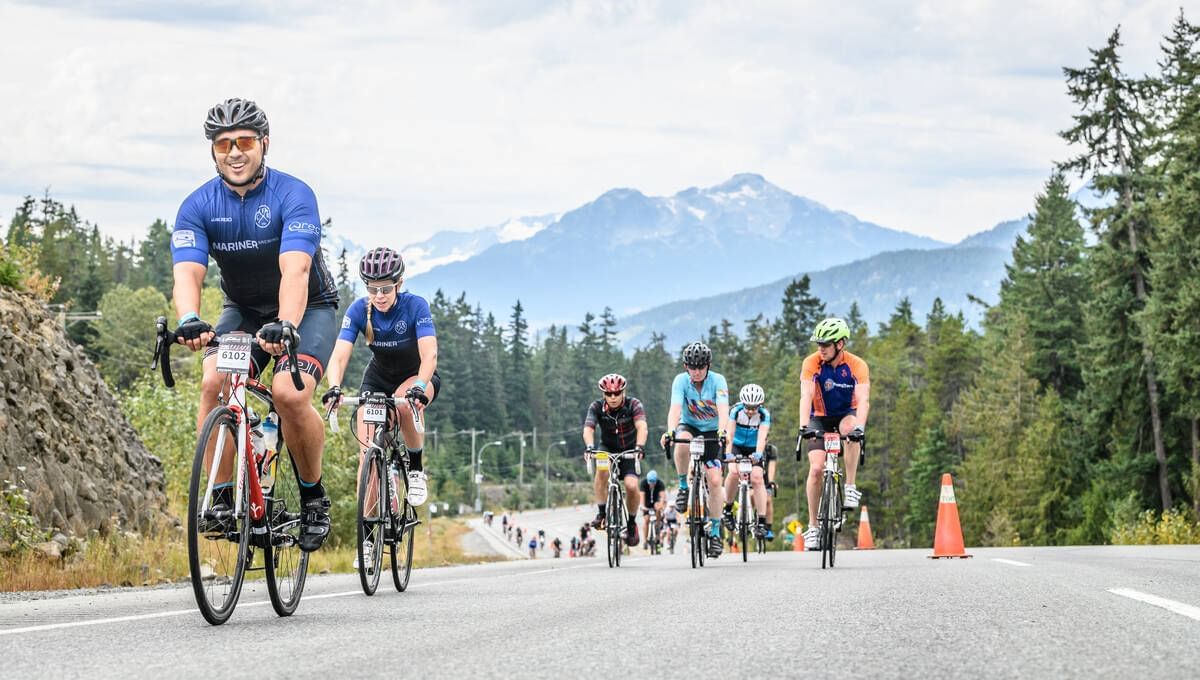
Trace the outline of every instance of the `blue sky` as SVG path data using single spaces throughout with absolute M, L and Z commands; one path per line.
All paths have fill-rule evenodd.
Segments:
M 788 190 L 880 224 L 950 241 L 1028 212 L 1054 161 L 1069 154 L 1056 133 L 1071 123 L 1060 67 L 1082 65 L 1118 23 L 1122 25 L 1128 71 L 1153 69 L 1161 38 L 1178 12 L 1178 1 L 940 2 L 827 3 L 823 2 L 432 2 L 424 3 L 210 2 L 0 2 L 0 92 L 0 219 L 7 223 L 22 195 L 50 191 L 114 237 L 139 236 L 156 217 L 173 221 L 180 200 L 213 174 L 200 124 L 209 105 L 232 95 L 256 99 L 270 115 L 273 135 L 269 164 L 306 180 L 317 192 L 322 213 L 355 241 L 412 243 L 442 229 L 474 229 L 513 217 L 569 210 L 614 187 L 634 187 L 653 196 L 718 183 L 738 172 L 755 172 Z

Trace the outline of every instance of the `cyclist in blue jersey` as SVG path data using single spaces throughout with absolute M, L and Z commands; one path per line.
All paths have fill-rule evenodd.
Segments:
M 357 337 L 363 335 L 373 356 L 363 373 L 360 391 L 392 394 L 406 399 L 397 404 L 400 428 L 409 459 L 408 482 L 408 501 L 417 507 L 427 500 L 427 479 L 423 467 L 424 434 L 417 431 L 407 399 L 412 398 L 421 412 L 440 394 L 441 380 L 436 370 L 438 347 L 433 319 L 427 300 L 412 293 L 400 291 L 405 265 L 399 252 L 381 246 L 368 252 L 360 261 L 359 272 L 369 295 L 355 300 L 345 314 L 328 370 L 329 388 L 321 398 L 325 405 L 341 403 L 343 377 Z M 360 412 L 357 419 L 359 441 L 366 441 L 366 428 Z
M 674 379 L 668 417 L 667 433 L 663 435 L 662 442 L 665 448 L 668 435 L 673 432 L 677 442 L 674 448 L 674 459 L 680 486 L 675 505 L 679 513 L 687 510 L 688 483 L 687 476 L 690 462 L 689 443 L 692 437 L 698 436 L 706 439 L 704 461 L 709 492 L 708 518 L 711 524 L 711 532 L 718 539 L 710 542 L 710 557 L 716 558 L 721 554 L 720 527 L 724 496 L 721 475 L 721 447 L 717 436 L 726 430 L 729 414 L 728 389 L 724 376 L 710 370 L 712 352 L 703 342 L 694 342 L 684 348 L 683 357 L 686 370 Z
M 739 393 L 740 401 L 730 409 L 725 457 L 727 461 L 733 461 L 735 456 L 748 456 L 752 459 L 753 467 L 751 474 L 752 502 L 758 517 L 758 524 L 755 530 L 756 536 L 765 537 L 767 532 L 767 492 L 764 479 L 765 465 L 764 453 L 767 443 L 771 420 L 770 413 L 764 405 L 765 392 L 759 385 L 751 383 L 744 386 Z M 727 526 L 732 528 L 734 523 L 732 500 L 735 496 L 739 477 L 737 470 L 731 466 L 725 482 L 726 503 L 723 512 L 723 518 Z
M 173 298 L 179 321 L 176 336 L 192 351 L 204 350 L 198 427 L 216 403 L 223 379 L 216 369 L 216 348 L 207 346 L 214 337 L 237 331 L 256 334 L 258 344 L 253 351 L 252 372 L 258 375 L 272 358 L 283 353 L 285 337 L 295 346 L 304 389 L 297 391 L 287 373 L 286 358 L 278 360 L 271 388 L 286 442 L 298 470 L 302 505 L 300 547 L 308 553 L 319 548 L 330 531 L 329 502 L 322 483 L 323 423 L 310 401 L 333 347 L 336 321 L 337 292 L 320 250 L 321 222 L 314 193 L 302 180 L 264 166 L 269 145 L 269 124 L 265 113 L 252 100 L 230 99 L 210 108 L 203 127 L 218 176 L 198 188 L 182 202 L 171 236 L 174 281 Z M 201 292 L 210 256 L 220 268 L 224 307 L 214 327 L 199 317 Z M 232 456 L 226 456 L 219 468 L 214 509 L 232 505 Z

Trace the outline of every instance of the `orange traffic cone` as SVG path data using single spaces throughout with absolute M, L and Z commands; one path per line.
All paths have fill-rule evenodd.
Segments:
M 739 541 L 735 539 L 732 542 L 732 553 L 737 554 L 740 552 L 738 545 Z
M 875 549 L 869 522 L 869 516 L 867 506 L 862 507 L 858 529 L 857 544 L 856 549 L 863 550 Z
M 940 498 L 936 526 L 933 553 L 929 558 L 971 558 L 965 551 L 951 475 L 947 473 L 942 476 Z
M 797 530 L 793 542 L 793 552 L 805 552 L 804 539 L 803 532 Z

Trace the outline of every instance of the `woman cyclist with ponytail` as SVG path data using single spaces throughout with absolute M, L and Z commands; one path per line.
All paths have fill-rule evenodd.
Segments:
M 397 404 L 401 432 L 410 460 L 408 479 L 408 501 L 417 507 L 427 500 L 427 487 L 422 458 L 424 434 L 416 430 L 407 399 L 412 399 L 422 412 L 440 393 L 440 379 L 436 371 L 437 345 L 434 324 L 428 303 L 424 298 L 407 292 L 400 292 L 405 266 L 400 253 L 385 247 L 379 247 L 368 252 L 359 263 L 359 275 L 366 285 L 367 295 L 354 301 L 345 314 L 327 373 L 330 387 L 321 398 L 326 407 L 340 403 L 342 395 L 342 380 L 358 334 L 364 335 L 373 356 L 363 374 L 360 392 L 380 392 L 406 398 Z M 356 425 L 360 441 L 365 441 L 366 427 L 359 412 Z

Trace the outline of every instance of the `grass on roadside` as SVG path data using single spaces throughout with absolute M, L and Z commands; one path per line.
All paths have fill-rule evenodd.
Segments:
M 173 528 L 167 528 L 149 535 L 121 534 L 93 538 L 82 552 L 67 555 L 63 560 L 53 561 L 33 550 L 0 557 L 0 592 L 38 591 L 108 586 L 144 586 L 188 579 L 186 538 L 183 532 Z M 428 523 L 417 526 L 415 536 L 414 567 L 423 567 L 485 562 L 503 559 L 464 555 L 461 546 L 461 537 L 471 530 L 465 523 L 447 518 L 436 518 L 430 535 Z M 311 556 L 309 574 L 353 572 L 354 549 L 353 545 L 327 546 Z M 263 572 L 253 572 L 247 577 L 258 578 Z

